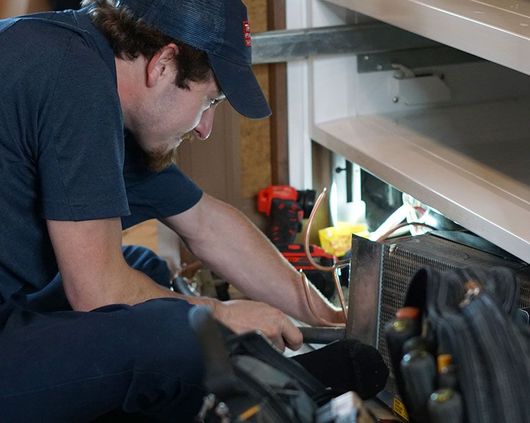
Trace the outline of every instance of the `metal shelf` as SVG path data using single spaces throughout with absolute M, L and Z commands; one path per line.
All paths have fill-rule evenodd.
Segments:
M 446 216 L 525 261 L 530 263 L 530 161 L 530 100 L 507 100 L 503 101 L 370 116 L 350 117 L 314 125 L 312 137 L 315 141 L 356 163 L 402 191 L 410 193 L 421 201 L 437 209 Z
M 325 0 L 326 1 L 352 10 L 452 47 L 530 75 L 530 2 L 526 0 L 414 0 Z

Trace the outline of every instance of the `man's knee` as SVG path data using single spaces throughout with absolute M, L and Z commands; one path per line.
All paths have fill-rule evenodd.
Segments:
M 192 306 L 182 300 L 168 298 L 152 300 L 122 309 L 120 314 L 125 317 L 123 324 L 127 326 L 128 339 L 124 340 L 124 356 L 131 360 L 128 366 L 132 371 L 132 379 L 123 403 L 123 410 L 130 413 L 140 412 L 149 415 L 154 415 L 163 420 L 185 415 L 189 422 L 198 410 L 205 392 L 202 384 L 204 371 L 202 355 L 198 341 L 188 321 L 188 313 Z M 112 312 L 113 305 L 107 310 Z M 99 310 L 106 312 L 105 308 Z
M 136 348 L 138 348 L 138 354 L 136 366 L 138 368 L 146 366 L 151 369 L 159 369 L 170 374 L 178 373 L 179 377 L 186 383 L 201 384 L 203 373 L 203 367 L 202 354 L 198 340 L 189 323 L 188 314 L 192 306 L 182 300 L 168 298 L 152 300 L 131 307 L 131 317 L 133 321 L 133 334 L 137 339 Z

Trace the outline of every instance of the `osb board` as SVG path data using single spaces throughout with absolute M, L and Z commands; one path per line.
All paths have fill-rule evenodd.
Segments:
M 147 247 L 156 253 L 158 253 L 158 243 L 157 220 L 149 220 L 125 230 L 122 232 L 122 245 L 139 245 Z
M 252 33 L 261 32 L 266 31 L 268 27 L 267 16 L 267 0 L 245 0 L 244 3 L 246 4 Z
M 260 189 L 268 186 L 271 182 L 271 159 L 270 136 L 270 118 L 259 120 L 252 120 L 241 117 L 241 137 L 240 142 L 241 148 L 240 152 L 241 156 L 241 196 L 244 198 L 254 197 Z M 253 33 L 267 31 L 267 0 L 247 0 L 246 3 L 248 10 L 251 29 Z M 269 97 L 269 71 L 267 65 L 254 66 L 255 73 L 261 87 L 267 98 Z

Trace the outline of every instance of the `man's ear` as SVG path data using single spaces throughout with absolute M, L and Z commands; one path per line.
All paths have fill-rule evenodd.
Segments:
M 146 74 L 146 83 L 148 87 L 154 87 L 162 78 L 170 76 L 174 79 L 175 65 L 175 58 L 178 53 L 178 47 L 173 43 L 171 43 L 166 45 L 156 52 L 147 63 Z

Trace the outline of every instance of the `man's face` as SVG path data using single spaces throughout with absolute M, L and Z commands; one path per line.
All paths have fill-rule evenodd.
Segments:
M 136 121 L 136 128 L 132 128 L 139 143 L 148 156 L 148 165 L 156 170 L 163 168 L 170 164 L 176 149 L 181 142 L 184 135 L 191 133 L 196 137 L 203 140 L 208 138 L 211 134 L 216 106 L 225 99 L 212 76 L 207 82 L 189 82 L 189 89 L 180 88 L 174 83 L 175 77 L 167 79 L 165 83 L 157 85 L 144 100 L 138 110 Z

